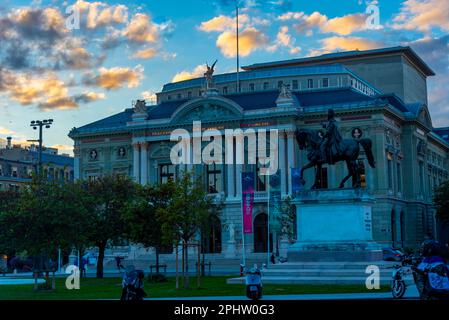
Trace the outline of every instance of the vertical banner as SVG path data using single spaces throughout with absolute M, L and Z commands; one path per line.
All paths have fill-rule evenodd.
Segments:
M 242 172 L 242 196 L 243 226 L 243 230 L 244 234 L 253 233 L 252 222 L 252 215 L 254 199 L 254 172 Z
M 292 196 L 294 196 L 297 192 L 301 191 L 303 186 L 302 185 L 300 181 L 300 176 L 301 168 L 291 168 L 292 184 Z
M 276 173 L 269 176 L 269 220 L 270 228 L 274 231 L 280 231 L 280 221 L 279 221 L 281 205 L 281 180 L 280 169 Z

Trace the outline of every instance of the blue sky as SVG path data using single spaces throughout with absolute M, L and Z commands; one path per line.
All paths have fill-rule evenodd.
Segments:
M 149 100 L 165 83 L 202 75 L 205 63 L 218 59 L 217 73 L 235 71 L 234 12 L 233 0 L 210 0 L 90 1 L 44 1 L 4 1 L 0 7 L 0 140 L 12 135 L 16 142 L 36 138 L 36 133 L 28 126 L 31 120 L 50 118 L 55 120 L 53 127 L 45 132 L 45 144 L 49 146 L 59 145 L 63 152 L 71 152 L 72 141 L 66 136 L 69 130 L 113 114 L 131 106 L 131 101 L 145 97 Z M 436 126 L 449 126 L 449 109 L 447 89 L 449 85 L 448 55 L 449 27 L 449 2 L 445 0 L 381 0 L 377 1 L 353 0 L 240 0 L 241 65 L 320 54 L 329 52 L 403 45 L 411 45 L 436 72 L 437 76 L 429 80 L 429 106 Z M 367 7 L 379 9 L 381 24 L 370 28 L 366 27 Z M 67 28 L 66 21 L 74 21 L 67 8 L 72 5 L 79 12 L 80 24 L 78 29 Z

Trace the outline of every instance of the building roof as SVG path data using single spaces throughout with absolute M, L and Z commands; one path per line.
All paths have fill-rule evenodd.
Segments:
M 47 164 L 54 164 L 60 166 L 68 166 L 73 167 L 74 165 L 74 158 L 72 157 L 61 155 L 57 155 L 45 153 L 42 153 L 42 163 Z M 35 161 L 39 160 L 38 159 L 38 152 L 36 151 L 30 151 L 30 153 Z
M 339 62 L 351 58 L 366 57 L 392 54 L 397 53 L 405 54 L 426 76 L 431 76 L 435 75 L 434 71 L 418 56 L 414 50 L 407 46 L 399 46 L 393 47 L 376 49 L 360 51 L 358 50 L 325 54 L 318 56 L 309 57 L 279 61 L 262 63 L 258 63 L 241 67 L 245 70 L 256 70 L 277 68 L 281 67 L 305 65 L 312 63 L 326 63 Z
M 313 66 L 294 66 L 278 68 L 273 68 L 261 70 L 255 70 L 239 72 L 239 81 L 276 78 L 280 77 L 295 76 L 315 75 L 326 74 L 349 74 L 358 80 L 371 87 L 376 91 L 378 91 L 368 83 L 353 72 L 342 65 L 337 63 L 330 64 L 326 64 Z M 162 93 L 189 88 L 200 87 L 204 84 L 205 78 L 202 77 L 166 84 L 163 86 Z M 218 74 L 213 76 L 213 80 L 215 84 L 234 83 L 237 81 L 237 72 L 232 73 Z
M 441 128 L 434 128 L 434 133 L 441 137 L 444 140 L 449 143 L 449 127 L 443 127 Z

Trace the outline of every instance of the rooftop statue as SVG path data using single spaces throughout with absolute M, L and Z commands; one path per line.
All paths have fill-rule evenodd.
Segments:
M 206 61 L 206 67 L 207 69 L 205 73 L 204 72 L 204 76 L 206 80 L 206 88 L 208 89 L 213 87 L 213 79 L 212 77 L 215 70 L 214 68 L 218 60 L 214 60 L 216 61 L 210 67 Z
M 138 100 L 135 102 L 134 109 L 134 113 L 147 113 L 147 110 L 145 100 Z
M 322 188 L 321 173 L 321 169 L 324 164 L 332 165 L 345 160 L 348 171 L 348 175 L 340 182 L 339 188 L 343 188 L 346 181 L 351 177 L 353 187 L 357 188 L 361 187 L 360 169 L 357 161 L 359 156 L 361 145 L 365 152 L 369 165 L 375 169 L 375 162 L 372 150 L 372 141 L 369 139 L 343 139 L 339 131 L 334 110 L 328 109 L 328 120 L 323 124 L 323 128 L 317 131 L 304 129 L 297 129 L 295 134 L 300 150 L 307 149 L 307 158 L 310 162 L 301 168 L 300 175 L 300 180 L 303 185 L 306 183 L 303 177 L 303 172 L 309 168 L 316 167 L 317 174 L 312 189 L 317 189 Z

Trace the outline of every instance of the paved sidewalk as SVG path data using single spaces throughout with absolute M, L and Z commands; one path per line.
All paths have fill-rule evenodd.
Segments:
M 377 299 L 375 300 L 393 299 L 391 293 L 391 292 L 375 292 L 371 293 L 356 293 L 334 294 L 308 294 L 286 295 L 270 295 L 264 296 L 262 300 L 270 301 L 271 300 L 368 300 Z M 245 296 L 216 296 L 212 297 L 188 297 L 166 298 L 148 298 L 144 300 L 231 300 L 250 300 Z M 419 299 L 419 295 L 416 286 L 414 285 L 408 287 L 403 299 Z

